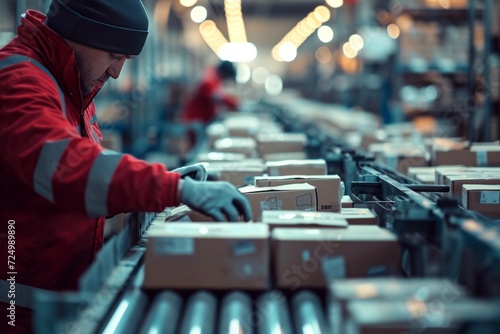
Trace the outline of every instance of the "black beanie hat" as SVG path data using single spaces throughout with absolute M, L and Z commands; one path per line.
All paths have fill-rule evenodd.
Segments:
M 52 0 L 47 16 L 47 26 L 68 40 L 102 50 L 127 55 L 139 55 L 148 36 L 148 17 L 141 0 Z

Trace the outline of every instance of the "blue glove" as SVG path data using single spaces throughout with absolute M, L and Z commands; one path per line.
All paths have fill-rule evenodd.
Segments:
M 200 163 L 196 163 L 198 164 L 194 164 L 177 168 L 177 169 L 172 170 L 172 172 L 177 172 L 181 174 L 181 178 L 185 179 L 183 178 L 189 177 L 195 180 L 200 181 L 206 181 L 207 179 L 208 173 L 204 165 Z
M 235 187 L 231 184 L 223 181 L 205 182 L 196 181 L 189 178 L 185 178 L 183 184 L 180 195 L 180 201 L 193 209 L 211 217 L 216 221 L 221 222 L 237 222 L 239 215 L 243 215 L 246 222 L 252 220 L 252 213 L 250 204 L 247 198 Z

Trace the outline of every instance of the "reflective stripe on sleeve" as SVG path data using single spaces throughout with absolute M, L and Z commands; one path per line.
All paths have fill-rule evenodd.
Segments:
M 65 100 L 64 95 L 58 84 L 56 80 L 47 68 L 45 67 L 37 61 L 29 57 L 20 55 L 12 55 L 0 61 L 0 70 L 13 65 L 24 62 L 29 62 L 33 64 L 43 71 L 52 79 L 58 90 L 60 97 L 60 99 L 64 116 L 67 120 L 67 114 Z
M 109 150 L 103 150 L 96 158 L 91 168 L 87 182 L 85 193 L 85 202 L 87 214 L 92 217 L 104 216 L 108 215 L 107 206 L 107 198 L 109 187 L 117 166 L 124 154 Z
M 43 146 L 34 171 L 34 191 L 54 204 L 54 197 L 52 187 L 52 178 L 57 169 L 59 162 L 69 143 L 70 139 L 69 138 L 58 141 L 47 141 Z

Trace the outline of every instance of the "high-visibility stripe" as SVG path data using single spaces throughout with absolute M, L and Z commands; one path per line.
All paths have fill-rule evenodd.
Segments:
M 16 307 L 34 308 L 33 307 L 34 298 L 36 293 L 47 292 L 48 290 L 41 289 L 19 283 L 14 281 L 13 284 L 9 281 L 4 280 L 0 280 L 0 291 L 3 291 L 0 294 L 0 302 L 10 305 L 10 301 L 14 299 Z M 7 292 L 11 290 L 11 284 L 16 296 L 14 296 L 11 300 Z
M 67 119 L 67 114 L 65 100 L 64 95 L 58 84 L 56 80 L 47 68 L 45 67 L 37 61 L 29 57 L 21 55 L 12 55 L 0 61 L 0 70 L 13 65 L 24 62 L 29 62 L 35 65 L 49 76 L 53 81 L 57 88 L 59 93 L 62 106 L 63 113 L 65 118 Z
M 103 150 L 96 158 L 91 168 L 87 182 L 85 193 L 85 202 L 87 213 L 90 217 L 108 216 L 107 203 L 107 198 L 109 187 L 117 166 L 122 158 L 123 154 L 109 150 Z
M 54 204 L 54 197 L 52 187 L 52 178 L 57 169 L 59 162 L 69 143 L 70 139 L 69 138 L 58 141 L 47 141 L 43 146 L 34 171 L 34 191 Z
M 99 138 L 95 131 L 95 130 L 91 124 L 91 131 L 94 139 L 97 144 L 99 142 Z

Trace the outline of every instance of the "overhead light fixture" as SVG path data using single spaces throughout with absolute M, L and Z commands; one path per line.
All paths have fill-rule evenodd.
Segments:
M 207 20 L 199 25 L 199 30 L 203 38 L 209 47 L 221 58 L 220 54 L 222 46 L 228 43 L 228 42 L 222 33 L 217 27 L 214 21 L 210 20 Z
M 333 30 L 328 26 L 324 25 L 317 30 L 318 39 L 319 38 L 321 42 L 326 43 L 328 43 L 333 40 L 334 34 Z
M 246 43 L 247 41 L 246 33 L 244 25 L 243 17 L 241 9 L 241 0 L 224 0 L 224 7 L 229 37 L 230 42 L 235 43 Z
M 197 2 L 197 0 L 180 0 L 179 2 L 182 6 L 186 7 L 190 7 L 194 6 Z
M 362 37 L 358 34 L 352 34 L 349 39 L 349 43 L 352 49 L 359 51 L 364 47 L 364 41 Z
M 201 6 L 195 6 L 191 11 L 190 15 L 192 20 L 196 23 L 200 23 L 204 21 L 207 17 L 207 11 L 205 7 Z
M 326 2 L 330 7 L 334 8 L 338 8 L 342 6 L 343 4 L 343 0 L 326 0 Z
M 221 46 L 219 55 L 221 59 L 226 60 L 233 62 L 251 62 L 256 58 L 257 54 L 257 50 L 254 44 L 249 42 L 245 43 L 238 43 L 230 42 L 232 43 L 227 43 Z
M 280 46 L 278 50 L 278 53 L 281 59 L 286 62 L 290 62 L 294 60 L 296 58 L 297 54 L 297 47 L 293 44 L 290 42 L 285 42 L 280 45 Z
M 330 12 L 328 8 L 322 5 L 317 7 L 304 18 L 300 21 L 284 36 L 280 42 L 276 44 L 272 50 L 272 57 L 277 61 L 292 61 L 297 56 L 297 48 L 318 28 L 325 22 L 330 19 Z M 286 56 L 284 59 L 282 55 Z
M 387 26 L 387 30 L 388 34 L 391 38 L 396 39 L 398 38 L 400 34 L 400 30 L 398 26 L 395 24 L 392 23 Z

